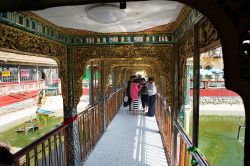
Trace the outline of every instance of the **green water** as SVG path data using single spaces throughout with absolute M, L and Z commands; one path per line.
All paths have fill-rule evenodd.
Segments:
M 16 129 L 17 129 L 24 126 L 22 125 L 18 126 L 0 134 L 0 142 L 4 142 L 9 144 L 14 147 L 17 147 L 22 148 L 36 140 L 50 131 L 56 127 L 56 125 L 60 124 L 62 119 L 61 117 L 47 117 L 45 122 L 44 118 L 41 117 L 37 119 L 39 119 L 39 123 L 40 125 L 39 130 L 33 133 L 32 132 L 22 133 L 17 134 Z
M 239 123 L 244 124 L 244 117 L 234 117 L 212 116 L 200 116 L 199 139 L 199 148 L 203 153 L 206 157 L 209 162 L 212 166 L 243 166 L 244 142 L 244 128 L 242 131 L 240 137 L 240 141 L 237 141 L 237 134 Z

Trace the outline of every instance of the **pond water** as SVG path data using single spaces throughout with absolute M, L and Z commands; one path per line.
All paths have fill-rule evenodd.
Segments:
M 50 117 L 41 116 L 37 117 L 37 122 L 34 121 L 34 119 L 32 123 L 31 120 L 25 125 L 28 126 L 33 124 L 37 124 L 39 127 L 39 129 L 37 131 L 33 132 L 26 132 L 18 133 L 17 134 L 16 129 L 23 128 L 24 126 L 24 124 L 18 126 L 0 134 L 0 142 L 4 142 L 9 144 L 14 147 L 22 148 L 36 140 L 50 131 L 56 127 L 56 125 L 60 124 L 62 121 L 62 117 Z
M 244 157 L 244 128 L 241 132 L 239 142 L 237 139 L 237 135 L 239 124 L 244 124 L 244 117 L 209 116 L 200 116 L 199 139 L 199 148 L 203 153 L 206 157 L 209 162 L 212 166 L 242 166 Z

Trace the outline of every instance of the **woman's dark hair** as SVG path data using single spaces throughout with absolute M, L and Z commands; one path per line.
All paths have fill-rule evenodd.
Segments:
M 147 81 L 153 81 L 155 80 L 151 77 L 147 79 L 149 80 Z
M 14 158 L 11 152 L 10 151 L 9 147 L 5 146 L 0 144 L 0 164 L 3 163 L 1 164 L 12 165 L 14 162 Z
M 134 83 L 138 83 L 139 81 L 139 79 L 136 79 L 132 82 Z

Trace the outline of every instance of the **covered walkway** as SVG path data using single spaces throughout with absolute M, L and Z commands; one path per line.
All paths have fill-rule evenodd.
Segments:
M 129 111 L 127 108 L 121 108 L 121 109 L 110 124 L 106 131 L 97 144 L 94 149 L 91 153 L 84 165 L 89 166 L 118 166 L 116 165 L 123 166 L 127 165 L 134 166 L 132 165 L 141 166 L 149 165 L 152 166 L 167 166 L 167 161 L 161 137 L 157 123 L 155 117 L 150 117 L 144 116 L 144 113 L 140 112 L 136 115 Z
M 250 92 L 250 38 L 248 1 L 243 0 L 238 2 L 232 0 L 222 1 L 207 0 L 199 1 L 178 0 L 177 2 L 171 1 L 127 1 L 121 0 L 120 2 L 111 0 L 107 3 L 98 1 L 67 0 L 39 1 L 29 3 L 30 1 L 13 0 L 17 3 L 0 2 L 0 50 L 6 52 L 4 59 L 0 57 L 0 64 L 6 65 L 2 69 L 1 77 L 9 77 L 11 72 L 7 65 L 12 64 L 12 58 L 6 56 L 15 53 L 23 65 L 27 66 L 26 62 L 21 61 L 19 55 L 40 57 L 52 59 L 57 63 L 61 84 L 63 103 L 60 109 L 63 114 L 63 122 L 37 140 L 11 155 L 13 165 L 44 166 L 104 165 L 163 165 L 184 166 L 195 165 L 206 166 L 210 165 L 198 149 L 199 145 L 199 125 L 200 109 L 199 105 L 200 89 L 200 54 L 220 46 L 223 46 L 224 74 L 226 88 L 235 91 L 242 97 L 246 114 L 244 156 L 250 155 L 250 129 L 249 124 Z M 126 110 L 119 110 L 126 92 L 126 86 L 131 75 L 137 75 L 137 72 L 143 72 L 146 76 L 155 78 L 155 84 L 157 88 L 156 111 L 156 119 L 147 117 L 143 115 L 132 115 Z M 82 97 L 85 84 L 84 79 L 87 67 L 89 67 L 89 108 L 83 108 Z M 102 11 L 102 7 L 108 11 L 119 12 L 117 20 L 113 22 L 109 14 L 92 17 L 91 10 Z M 192 109 L 192 137 L 188 137 L 189 122 L 185 120 L 187 110 Z M 193 101 L 190 104 L 190 93 L 189 80 L 193 80 Z M 250 159 L 245 157 L 243 165 L 250 165 Z M 193 75 L 192 79 L 188 72 L 191 68 Z M 189 58 L 193 58 L 192 64 L 187 63 Z M 45 61 L 49 66 L 51 61 Z M 186 107 L 189 103 L 192 107 Z M 31 57 L 26 57 L 31 61 Z M 111 22 L 102 22 L 108 20 Z

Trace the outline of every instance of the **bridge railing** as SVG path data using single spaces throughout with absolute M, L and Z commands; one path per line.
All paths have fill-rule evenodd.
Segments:
M 122 102 L 122 96 L 123 88 L 121 88 L 116 91 L 105 98 L 105 101 L 100 101 L 91 107 L 85 110 L 78 115 L 78 129 L 79 133 L 80 149 L 80 156 L 82 161 L 84 161 L 97 142 L 104 132 L 103 123 L 103 115 L 102 106 L 103 102 L 105 102 L 106 117 L 106 126 L 108 126 L 121 106 Z M 117 107 L 116 109 L 116 105 L 117 103 Z
M 54 166 L 67 165 L 68 161 L 67 162 L 65 151 L 66 153 L 65 142 L 64 143 L 65 138 L 66 128 L 74 122 L 72 121 L 69 123 L 66 122 L 59 125 L 59 126 L 40 138 L 17 152 L 13 155 L 15 164 L 17 166 Z M 103 111 L 101 106 L 105 101 L 106 105 L 106 117 L 108 125 L 114 117 L 119 108 L 121 107 L 122 103 L 123 87 L 114 92 L 103 100 L 98 102 L 92 106 L 79 113 L 76 120 L 78 125 L 79 136 L 80 150 L 80 156 L 82 161 L 84 161 L 99 139 L 104 132 L 103 127 Z
M 64 165 L 66 164 L 65 149 L 64 143 L 65 135 L 65 131 L 66 127 L 70 124 L 65 123 L 54 129 L 39 139 L 28 145 L 14 154 L 15 165 L 18 166 L 24 166 L 22 165 L 29 166 L 52 165 Z
M 164 101 L 164 100 L 159 94 L 157 101 L 157 112 L 156 116 L 160 131 L 160 132 L 162 136 L 165 149 L 167 158 L 169 163 L 167 164 L 171 165 L 171 160 L 173 162 L 171 159 L 174 155 L 174 164 L 173 165 L 184 166 L 198 165 L 203 166 L 209 166 L 209 164 L 204 155 L 195 147 L 194 147 L 190 138 L 178 121 L 175 116 L 171 116 L 173 113 L 170 106 L 168 107 Z M 173 143 L 172 141 L 172 133 L 176 139 Z M 172 121 L 171 122 L 171 117 L 174 117 Z M 173 126 L 174 130 L 171 130 Z M 171 153 L 175 153 L 176 154 L 171 154 Z

